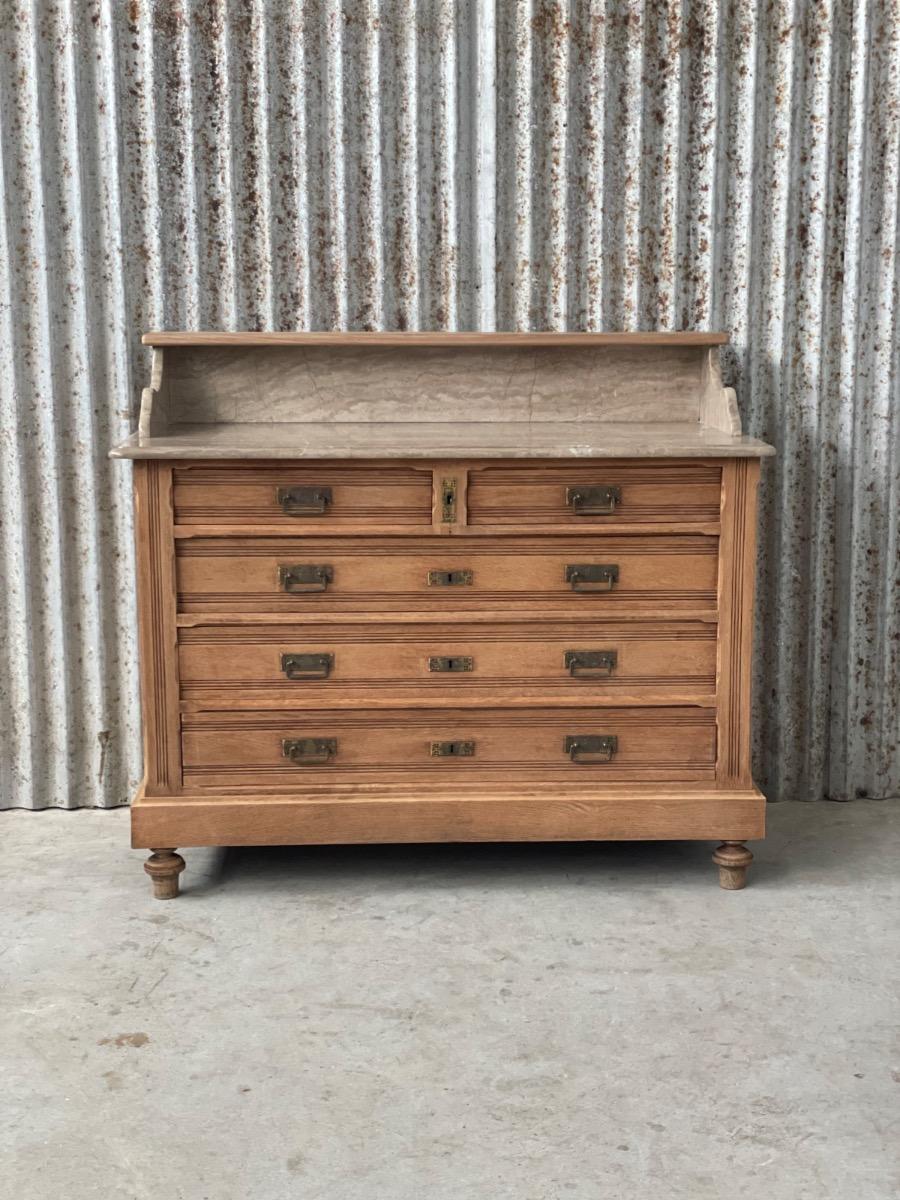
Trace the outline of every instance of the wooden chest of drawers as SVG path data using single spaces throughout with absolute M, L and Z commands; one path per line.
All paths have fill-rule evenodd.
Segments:
M 717 335 L 289 335 L 148 335 L 158 351 L 138 434 L 114 453 L 134 458 L 146 775 L 133 809 L 133 844 L 154 849 L 147 866 L 159 898 L 175 896 L 184 863 L 175 846 L 383 841 L 715 838 L 722 886 L 742 887 L 750 854 L 743 841 L 764 835 L 764 802 L 750 774 L 750 672 L 756 488 L 763 445 L 741 435 L 733 399 L 718 377 Z M 413 418 L 418 398 L 427 409 L 434 387 L 463 413 L 457 422 Z M 511 380 L 519 375 L 532 407 L 523 415 Z

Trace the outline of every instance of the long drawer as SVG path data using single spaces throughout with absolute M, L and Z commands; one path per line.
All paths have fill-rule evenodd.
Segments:
M 465 625 L 451 620 L 432 625 L 372 623 L 296 625 L 206 625 L 179 630 L 179 666 L 183 701 L 191 707 L 215 709 L 376 706 L 467 703 L 534 704 L 537 697 L 567 704 L 678 703 L 715 703 L 716 626 L 701 622 L 599 622 L 588 618 L 581 621 L 517 622 Z
M 467 518 L 469 526 L 510 526 L 593 529 L 652 524 L 680 528 L 715 525 L 720 519 L 721 491 L 721 470 L 718 464 L 682 462 L 594 462 L 548 465 L 506 463 L 472 468 L 468 475 Z
M 317 782 L 400 782 L 429 784 L 448 779 L 537 782 L 687 781 L 713 778 L 716 750 L 715 712 L 705 708 L 651 708 L 490 710 L 398 710 L 350 712 L 191 713 L 183 716 L 184 782 L 192 788 L 301 788 Z
M 721 469 L 718 463 L 674 460 L 670 462 L 597 460 L 556 464 L 505 462 L 439 469 L 440 464 L 338 463 L 329 461 L 313 463 L 178 464 L 173 471 L 174 522 L 180 527 L 282 528 L 315 535 L 347 532 L 426 533 L 438 509 L 442 510 L 442 491 L 435 495 L 433 470 L 438 469 L 438 485 L 445 475 L 467 491 L 467 501 L 449 517 L 479 531 L 485 527 L 557 532 L 654 526 L 658 531 L 690 530 L 692 526 L 715 532 L 720 518 Z
M 452 612 L 497 608 L 505 612 L 549 611 L 596 618 L 615 614 L 689 616 L 715 613 L 718 538 L 703 535 L 637 536 L 610 535 L 578 538 L 417 539 L 413 542 L 394 539 L 185 538 L 177 541 L 177 582 L 179 607 L 185 612 L 218 612 L 294 613 L 339 611 L 432 610 Z
M 262 464 L 176 466 L 173 475 L 173 499 L 175 523 L 181 526 L 272 526 L 312 533 L 340 532 L 343 527 L 364 527 L 372 532 L 409 526 L 413 532 L 427 530 L 432 526 L 433 474 L 430 467 L 354 465 L 328 462 L 314 465 L 287 463 Z

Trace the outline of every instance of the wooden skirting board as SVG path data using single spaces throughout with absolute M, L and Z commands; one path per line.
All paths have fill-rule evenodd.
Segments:
M 506 793 L 492 789 L 488 796 L 461 787 L 424 796 L 414 788 L 368 789 L 355 793 L 337 785 L 308 793 L 182 794 L 175 797 L 137 797 L 132 814 L 132 845 L 138 849 L 154 846 L 259 845 L 472 841 L 718 839 L 741 841 L 765 836 L 765 801 L 758 789 L 609 788 L 603 794 L 567 785 L 564 795 L 553 798 L 545 794 L 529 797 L 524 789 Z

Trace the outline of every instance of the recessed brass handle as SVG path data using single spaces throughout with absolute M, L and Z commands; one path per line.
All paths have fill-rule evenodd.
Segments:
M 568 669 L 571 676 L 575 678 L 610 678 L 617 664 L 617 652 L 613 650 L 567 650 L 564 654 L 564 664 Z
M 474 668 L 474 658 L 466 656 L 429 656 L 428 661 L 428 668 L 430 672 L 443 672 L 452 673 L 471 672 Z
M 328 564 L 295 564 L 278 566 L 278 579 L 284 591 L 291 593 L 316 592 L 325 591 L 333 578 L 333 567 Z
M 435 741 L 430 743 L 430 757 L 453 758 L 473 757 L 475 753 L 475 741 Z
M 328 764 L 337 754 L 338 748 L 337 738 L 304 738 L 302 739 L 283 739 L 282 744 L 283 756 L 290 759 L 293 764 L 300 766 L 312 766 Z
M 576 515 L 610 515 L 615 512 L 617 504 L 621 502 L 621 491 L 619 487 L 611 486 L 578 486 L 567 489 L 566 499 Z
M 428 572 L 428 586 L 465 586 L 473 584 L 473 571 L 465 570 L 432 570 Z
M 619 580 L 619 568 L 617 564 L 568 564 L 565 569 L 565 578 L 575 592 L 600 592 L 611 591 Z
M 281 667 L 287 678 L 292 680 L 315 679 L 323 679 L 328 677 L 334 665 L 334 654 L 325 652 L 314 653 L 292 653 L 281 655 Z
M 292 516 L 311 516 L 324 514 L 332 501 L 332 488 L 325 486 L 295 486 L 293 487 L 280 487 L 276 489 L 277 500 L 285 515 Z
M 570 735 L 565 738 L 564 751 L 570 757 L 573 762 L 588 763 L 597 762 L 609 762 L 617 750 L 617 737 L 613 735 Z

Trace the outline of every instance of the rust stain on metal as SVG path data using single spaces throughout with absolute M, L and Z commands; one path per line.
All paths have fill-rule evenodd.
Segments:
M 765 473 L 761 515 L 760 622 L 756 674 L 758 775 L 774 797 L 849 797 L 900 792 L 900 628 L 898 323 L 894 315 L 900 151 L 900 1 L 853 6 L 622 0 L 509 0 L 300 0 L 229 7 L 223 0 L 52 2 L 7 4 L 0 19 L 4 219 L 0 231 L 4 355 L 0 356 L 0 480 L 6 621 L 0 628 L 0 805 L 64 806 L 123 804 L 141 775 L 128 480 L 103 459 L 108 444 L 123 435 L 148 366 L 138 339 L 143 328 L 474 328 L 487 310 L 500 328 L 731 328 L 726 362 L 750 431 L 777 443 L 781 456 Z M 51 668 L 40 648 L 58 646 Z

